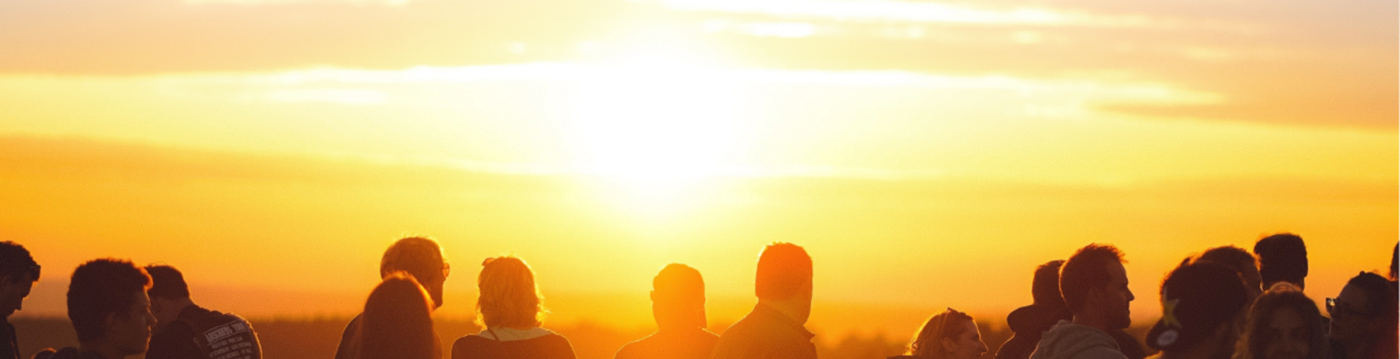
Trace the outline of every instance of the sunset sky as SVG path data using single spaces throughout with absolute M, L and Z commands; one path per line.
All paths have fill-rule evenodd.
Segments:
M 849 0 L 0 0 L 0 239 L 23 243 L 44 267 L 44 275 L 20 315 L 62 315 L 67 276 L 82 261 L 107 256 L 171 264 L 185 271 L 197 302 L 250 317 L 352 315 L 376 282 L 379 255 L 392 240 L 412 233 L 441 240 L 453 270 L 440 316 L 470 316 L 482 258 L 514 253 L 533 265 L 556 321 L 591 320 L 621 326 L 648 326 L 650 278 L 666 263 L 688 263 L 705 275 L 712 322 L 733 322 L 751 307 L 754 264 L 761 246 L 777 240 L 803 244 L 815 260 L 813 328 L 909 332 L 926 316 L 949 306 L 995 319 L 1028 302 L 1032 269 L 1092 242 L 1115 243 L 1127 253 L 1136 325 L 1159 317 L 1156 289 L 1166 271 L 1186 256 L 1220 244 L 1250 248 L 1260 236 L 1291 230 L 1307 239 L 1312 268 L 1306 293 L 1316 300 L 1334 295 L 1359 270 L 1384 270 L 1400 229 L 1400 34 L 1400 6 L 1395 1 L 1191 0 L 1146 3 L 1098 0 L 960 2 Z

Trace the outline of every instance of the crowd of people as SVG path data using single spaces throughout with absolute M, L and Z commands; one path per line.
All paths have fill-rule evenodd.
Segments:
M 1155 359 L 1397 359 L 1396 258 L 1400 245 L 1393 249 L 1389 276 L 1364 271 L 1350 279 L 1335 298 L 1325 298 L 1326 317 L 1313 300 L 1303 294 L 1308 268 L 1306 246 L 1299 236 L 1282 232 L 1259 240 L 1251 252 L 1235 246 L 1214 247 L 1185 259 L 1167 274 L 1160 286 L 1161 314 L 1142 341 L 1125 331 L 1131 323 L 1129 305 L 1133 299 L 1123 253 L 1113 245 L 1089 244 L 1063 259 L 1037 266 L 1031 288 L 1033 303 L 1012 312 L 1006 321 L 1015 334 L 995 352 L 995 359 L 1145 359 L 1149 348 L 1156 350 Z M 478 275 L 477 321 L 484 330 L 457 339 L 446 349 L 434 331 L 432 312 L 443 305 L 443 286 L 451 271 L 437 242 L 424 236 L 398 239 L 384 252 L 380 265 L 381 282 L 370 291 L 362 312 L 346 326 L 334 359 L 460 359 L 575 359 L 569 339 L 542 326 L 545 312 L 532 269 L 523 259 L 512 256 L 486 258 Z M 37 353 L 35 359 L 118 359 L 144 353 L 144 358 L 258 359 L 262 354 L 256 331 L 244 318 L 196 306 L 180 271 L 164 263 L 141 267 L 130 261 L 107 258 L 84 262 L 73 271 L 67 293 L 67 312 L 80 345 Z M 754 284 L 757 303 L 749 314 L 718 335 L 707 330 L 704 283 L 701 272 L 683 264 L 668 264 L 654 277 L 651 300 L 658 331 L 618 349 L 615 359 L 678 358 L 684 359 L 817 358 L 814 334 L 806 329 L 813 297 L 813 261 L 804 248 L 790 243 L 772 243 L 760 252 Z M 977 359 L 989 350 L 972 315 L 950 308 L 927 319 L 910 340 L 906 354 L 892 358 Z M 0 359 L 19 358 L 15 329 L 8 321 L 40 277 L 40 267 L 22 245 L 0 241 Z

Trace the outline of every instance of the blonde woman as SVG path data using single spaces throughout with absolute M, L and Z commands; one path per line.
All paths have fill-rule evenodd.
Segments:
M 464 336 L 456 340 L 452 349 L 452 359 L 504 359 L 521 358 L 544 359 L 574 359 L 575 355 L 567 339 L 556 333 L 540 326 L 545 312 L 541 304 L 542 298 L 535 284 L 533 272 L 523 260 L 512 256 L 503 256 L 486 259 L 478 279 L 479 293 L 477 308 L 477 322 L 486 328 L 477 334 Z
M 978 359 L 989 349 L 980 337 L 980 332 L 972 317 L 949 307 L 945 312 L 932 316 L 920 329 L 910 343 L 906 355 L 891 358 L 963 359 Z

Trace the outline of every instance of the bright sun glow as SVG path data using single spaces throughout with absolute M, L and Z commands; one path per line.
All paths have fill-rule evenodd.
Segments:
M 687 54 L 661 49 L 635 52 L 621 58 L 619 65 L 602 68 L 593 74 L 580 78 L 573 88 L 570 118 L 573 140 L 579 155 L 575 163 L 582 172 L 606 178 L 648 201 L 671 201 L 686 187 L 707 178 L 722 174 L 734 165 L 735 155 L 741 152 L 743 114 L 738 85 L 724 81 L 714 70 L 694 61 Z

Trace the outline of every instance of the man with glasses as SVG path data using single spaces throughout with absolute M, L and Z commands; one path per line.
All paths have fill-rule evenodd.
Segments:
M 428 293 L 433 302 L 433 310 L 443 305 L 443 287 L 446 279 L 450 273 L 450 267 L 445 261 L 439 244 L 431 238 L 414 236 L 400 239 L 388 248 L 382 256 L 380 270 L 382 279 L 396 272 L 406 272 L 414 276 Z M 355 344 L 362 315 L 357 315 L 346 327 L 335 355 L 335 359 L 358 359 L 359 357 Z
M 20 355 L 18 349 L 15 329 L 8 321 L 9 316 L 21 309 L 24 298 L 28 296 L 33 284 L 38 280 L 40 273 L 40 267 L 34 260 L 23 246 L 10 241 L 0 242 L 0 316 L 0 349 L 0 359 L 18 359 Z
M 1332 359 L 1390 359 L 1397 358 L 1397 302 L 1396 295 L 1387 279 L 1377 274 L 1364 272 L 1350 279 L 1337 298 L 1326 298 L 1326 308 L 1331 318 L 1329 337 L 1332 342 Z

